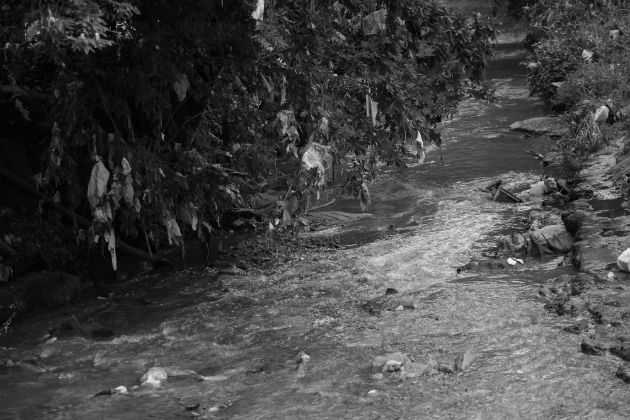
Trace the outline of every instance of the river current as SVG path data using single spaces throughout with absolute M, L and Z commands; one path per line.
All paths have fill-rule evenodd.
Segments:
M 523 266 L 469 273 L 455 270 L 494 245 L 498 235 L 521 227 L 528 207 L 492 202 L 482 188 L 497 179 L 536 181 L 541 171 L 539 163 L 524 152 L 531 149 L 545 154 L 553 146 L 549 138 L 527 137 L 509 130 L 510 123 L 543 114 L 541 102 L 528 96 L 518 43 L 501 43 L 488 75 L 499 99 L 492 103 L 469 99 L 461 105 L 458 116 L 444 126 L 443 166 L 436 149 L 429 149 L 426 165 L 411 164 L 409 168 L 384 168 L 372 191 L 372 214 L 329 234 L 343 234 L 346 242 L 358 245 L 331 253 L 312 253 L 270 275 L 255 273 L 221 278 L 230 293 L 219 299 L 203 273 L 185 272 L 168 279 L 158 279 L 142 302 L 104 303 L 103 316 L 126 320 L 116 325 L 117 336 L 99 341 L 71 335 L 48 344 L 34 344 L 34 339 L 76 308 L 33 317 L 15 331 L 23 337 L 2 348 L 3 357 L 39 358 L 47 367 L 45 374 L 16 369 L 0 371 L 0 419 L 166 419 L 191 418 L 286 419 L 454 419 L 630 419 L 629 387 L 613 377 L 619 361 L 611 356 L 592 357 L 579 352 L 581 337 L 562 330 L 570 322 L 546 311 L 537 293 L 538 285 L 572 269 L 558 266 L 558 261 L 526 260 Z M 419 363 L 447 362 L 467 350 L 476 356 L 470 367 L 460 374 L 438 373 L 397 381 L 378 381 L 371 376 L 370 363 L 375 356 L 400 351 Z M 186 376 L 171 378 L 160 388 L 137 387 L 141 374 L 152 366 L 174 366 L 214 377 L 213 381 L 200 381 Z M 383 295 L 391 287 L 416 304 L 413 310 L 386 310 L 378 314 L 366 312 L 364 303 Z M 357 200 L 341 200 L 328 210 L 358 212 Z M 92 397 L 99 391 L 125 385 L 130 394 Z M 305 351 L 311 359 L 296 366 L 295 355 Z

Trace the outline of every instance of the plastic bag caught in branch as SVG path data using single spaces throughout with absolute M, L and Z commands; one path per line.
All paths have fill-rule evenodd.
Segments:
M 181 74 L 173 83 L 173 89 L 177 96 L 179 101 L 182 102 L 186 97 L 188 91 L 190 87 L 190 82 L 185 74 Z
M 124 185 L 122 189 L 122 195 L 124 199 L 126 204 L 131 208 L 135 206 L 134 197 L 133 179 L 130 174 L 125 177 Z
M 362 23 L 362 28 L 365 35 L 373 35 L 386 30 L 387 10 L 385 9 L 381 9 L 370 14 L 363 18 Z
M 104 233 L 104 239 L 107 244 L 109 253 L 110 251 L 111 257 L 112 267 L 114 271 L 117 271 L 117 262 L 116 245 L 116 241 L 114 229 L 110 231 Z
M 96 156 L 97 160 L 93 167 L 90 178 L 87 191 L 87 198 L 92 208 L 96 208 L 107 191 L 107 185 L 110 174 L 109 172 L 101 160 L 99 156 Z
M 359 193 L 360 203 L 361 210 L 364 212 L 368 210 L 371 204 L 371 199 L 369 190 L 364 181 L 361 185 Z
M 302 157 L 302 165 L 307 171 L 313 168 L 317 168 L 318 178 L 317 186 L 323 186 L 326 182 L 326 174 L 328 170 L 332 168 L 332 162 L 333 158 L 330 152 L 330 146 L 325 146 L 313 142 L 306 149 Z
M 175 219 L 168 213 L 163 216 L 163 224 L 167 231 L 169 245 L 183 245 L 183 237 L 181 233 L 180 228 Z
M 264 7 L 265 5 L 264 0 L 257 0 L 257 3 L 256 8 L 251 14 L 252 18 L 258 21 L 262 21 L 263 19 L 264 11 Z
M 124 175 L 128 175 L 130 174 L 132 169 L 130 164 L 128 160 L 124 157 L 123 157 L 121 161 L 121 164 L 123 172 Z
M 370 93 L 366 94 L 366 114 L 369 119 L 370 117 L 373 124 L 374 125 L 376 125 L 376 119 L 378 112 L 378 102 L 372 100 Z

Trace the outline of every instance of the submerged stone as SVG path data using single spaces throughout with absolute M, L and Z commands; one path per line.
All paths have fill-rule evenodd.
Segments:
M 569 133 L 569 128 L 566 122 L 562 119 L 558 117 L 536 117 L 514 123 L 510 125 L 510 129 L 516 131 L 522 131 L 534 135 L 548 135 L 554 137 L 565 135 Z

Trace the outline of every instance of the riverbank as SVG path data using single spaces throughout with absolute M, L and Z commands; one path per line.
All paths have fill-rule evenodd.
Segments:
M 630 300 L 629 273 L 620 269 L 616 263 L 617 257 L 630 246 L 630 218 L 626 199 L 628 163 L 627 147 L 628 137 L 621 134 L 612 142 L 591 157 L 579 173 L 579 193 L 583 198 L 573 201 L 563 215 L 566 227 L 575 237 L 576 241 L 572 251 L 573 262 L 580 274 L 560 276 L 549 285 L 541 287 L 540 293 L 547 301 L 547 307 L 562 317 L 572 321 L 564 330 L 581 337 L 581 348 L 582 353 L 604 357 L 607 353 L 618 357 L 619 367 L 616 376 L 630 384 Z

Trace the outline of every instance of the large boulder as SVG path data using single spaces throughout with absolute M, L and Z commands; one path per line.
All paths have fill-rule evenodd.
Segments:
M 566 229 L 564 225 L 560 224 L 554 225 L 545 226 L 530 233 L 531 242 L 538 250 L 541 255 L 553 252 L 558 252 L 563 253 L 568 252 L 572 248 L 574 241 L 573 237 Z
M 568 124 L 562 119 L 558 117 L 535 117 L 537 118 L 532 118 L 522 121 L 516 122 L 510 125 L 510 130 L 521 131 L 534 135 L 548 135 L 554 137 L 556 137 L 568 134 L 569 130 Z

